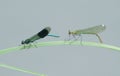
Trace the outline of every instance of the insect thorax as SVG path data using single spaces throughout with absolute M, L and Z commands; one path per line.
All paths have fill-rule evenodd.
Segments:
M 31 43 L 30 39 L 26 39 L 26 40 L 21 42 L 21 44 L 27 44 Z

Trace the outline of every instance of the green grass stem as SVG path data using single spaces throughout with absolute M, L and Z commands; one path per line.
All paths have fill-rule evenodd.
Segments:
M 120 47 L 115 46 L 111 45 L 98 43 L 94 42 L 87 42 L 73 41 L 75 42 L 71 41 L 50 41 L 48 42 L 40 42 L 35 44 L 27 45 L 23 45 L 9 48 L 1 50 L 0 51 L 0 55 L 15 51 L 22 50 L 30 48 L 37 48 L 35 46 L 39 47 L 54 46 L 63 45 L 67 45 L 74 46 L 72 45 L 83 46 L 92 46 L 97 47 L 110 49 L 114 51 L 120 51 Z M 0 64 L 0 67 L 8 68 L 9 69 L 23 72 L 33 74 L 39 76 L 46 76 L 43 74 L 41 74 L 34 72 L 19 68 L 7 65 L 3 64 Z
M 36 72 L 32 72 L 32 71 L 21 68 L 17 68 L 17 67 L 4 64 L 0 64 L 0 68 L 1 67 L 13 70 L 22 72 L 32 74 L 38 76 L 47 76 L 45 74 L 41 74 Z
M 64 45 L 68 45 L 72 46 L 70 45 L 84 46 L 92 46 L 96 47 L 105 48 L 111 49 L 116 51 L 120 51 L 120 47 L 115 46 L 102 43 L 90 42 L 82 42 L 82 43 L 79 41 L 73 41 L 75 42 L 67 41 L 51 41 L 47 42 L 41 42 L 34 44 L 28 45 L 30 44 L 26 45 L 23 45 L 9 48 L 1 50 L 0 51 L 0 55 L 3 54 L 11 52 L 25 49 L 32 48 L 37 48 L 35 46 L 39 47 L 52 46 Z

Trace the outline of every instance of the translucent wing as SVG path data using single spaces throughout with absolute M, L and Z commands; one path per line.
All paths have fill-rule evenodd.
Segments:
M 74 31 L 78 34 L 96 34 L 101 32 L 105 30 L 106 29 L 105 25 L 97 25 L 99 26 L 94 26 L 89 28 L 78 30 Z

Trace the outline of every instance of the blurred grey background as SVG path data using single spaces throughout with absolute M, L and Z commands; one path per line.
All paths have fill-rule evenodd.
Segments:
M 3 49 L 20 45 L 21 41 L 25 39 L 30 37 L 38 32 L 42 29 L 47 26 L 50 26 L 52 29 L 51 34 L 54 34 L 62 36 L 59 38 L 46 37 L 46 38 L 39 40 L 36 42 L 52 41 L 63 40 L 69 37 L 67 33 L 69 29 L 72 30 L 81 29 L 101 24 L 104 24 L 108 27 L 105 31 L 100 34 L 105 44 L 109 44 L 117 46 L 120 46 L 120 38 L 119 34 L 120 30 L 120 5 L 120 1 L 118 0 L 0 0 L 0 46 L 1 44 L 0 49 Z M 39 48 L 29 49 L 18 51 L 13 52 L 2 55 L 0 55 L 0 63 L 16 66 L 16 67 L 28 69 L 33 71 L 47 74 L 49 76 L 120 76 L 120 52 L 109 49 L 95 47 L 81 46 L 68 46 L 64 45 L 62 46 L 40 47 Z M 0 76 L 35 76 L 33 75 L 24 73 L 0 67 Z M 99 42 L 96 36 L 92 35 L 82 35 L 83 37 L 83 41 L 90 41 Z

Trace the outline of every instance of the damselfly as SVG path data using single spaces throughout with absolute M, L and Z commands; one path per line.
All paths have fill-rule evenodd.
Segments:
M 45 28 L 36 34 L 29 38 L 24 41 L 21 42 L 21 44 L 28 44 L 32 43 L 37 40 L 43 38 L 47 36 L 58 37 L 60 37 L 56 35 L 52 35 L 48 33 L 52 30 L 51 29 L 50 27 L 45 27 Z
M 81 36 L 81 34 L 91 34 L 91 35 L 96 35 L 98 38 L 100 42 L 100 43 L 103 43 L 102 39 L 100 38 L 100 36 L 97 34 L 103 31 L 106 29 L 106 26 L 104 25 L 93 26 L 93 27 L 90 27 L 85 29 L 76 30 L 71 32 L 71 31 L 69 30 L 68 34 L 69 34 L 69 38 L 70 38 L 70 35 L 72 35 L 75 38 L 76 41 Z M 78 36 L 78 38 L 75 37 Z M 70 39 L 69 39 L 70 40 Z

